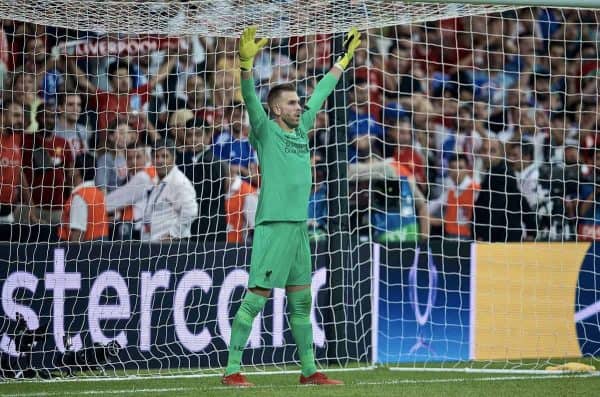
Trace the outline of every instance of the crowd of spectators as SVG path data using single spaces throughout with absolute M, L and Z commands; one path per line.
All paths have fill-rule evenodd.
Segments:
M 369 30 L 345 78 L 345 124 L 339 124 L 339 108 L 320 111 L 310 135 L 314 182 L 307 213 L 312 237 L 317 240 L 327 237 L 329 197 L 327 179 L 334 133 L 342 127 L 346 135 L 351 230 L 362 238 L 388 242 L 418 241 L 436 236 L 462 240 L 495 241 L 557 241 L 593 239 L 600 235 L 600 201 L 595 198 L 600 185 L 600 142 L 597 138 L 599 77 L 597 11 L 526 8 L 502 13 Z M 260 166 L 250 142 L 248 118 L 241 98 L 236 39 L 193 36 L 174 38 L 107 36 L 4 20 L 0 34 L 0 79 L 2 86 L 0 121 L 0 240 L 17 241 L 132 239 L 155 241 L 189 238 L 245 244 L 251 239 L 260 185 Z M 331 66 L 333 34 L 272 40 L 256 59 L 254 72 L 258 96 L 265 100 L 270 86 L 294 81 L 303 100 L 310 95 L 316 83 Z M 149 51 L 78 55 L 71 45 L 104 41 L 148 40 L 156 47 Z

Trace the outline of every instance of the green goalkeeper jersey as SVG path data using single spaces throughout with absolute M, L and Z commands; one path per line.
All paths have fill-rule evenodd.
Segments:
M 256 216 L 256 224 L 272 221 L 306 221 L 312 178 L 308 132 L 312 129 L 316 115 L 329 95 L 333 91 L 338 80 L 329 72 L 317 85 L 301 116 L 299 126 L 293 131 L 286 132 L 274 121 L 269 119 L 256 95 L 253 79 L 242 80 L 241 85 L 243 98 L 247 108 L 251 126 L 249 140 L 258 153 L 261 177 L 261 185 Z

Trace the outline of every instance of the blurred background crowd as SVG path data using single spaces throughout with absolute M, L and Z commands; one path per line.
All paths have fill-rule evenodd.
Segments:
M 328 208 L 335 197 L 329 197 L 327 175 L 335 127 L 344 128 L 348 162 L 350 227 L 359 239 L 386 242 L 409 242 L 436 237 L 481 241 L 588 240 L 600 235 L 600 201 L 595 198 L 600 186 L 600 152 L 597 140 L 599 75 L 598 48 L 598 12 L 525 7 L 516 11 L 369 30 L 345 76 L 345 124 L 337 124 L 331 107 L 320 112 L 310 135 L 314 183 L 307 215 L 312 237 L 317 240 L 327 237 Z M 198 36 L 172 37 L 106 35 L 47 27 L 5 20 L 0 31 L 0 69 L 2 88 L 0 123 L 0 240 L 28 242 L 61 240 L 136 239 L 155 241 L 188 238 L 246 244 L 251 238 L 260 185 L 260 164 L 248 138 L 250 126 L 242 100 L 236 39 Z M 265 101 L 270 86 L 295 81 L 301 98 L 306 99 L 332 63 L 332 34 L 272 40 L 255 61 L 254 74 L 258 96 Z

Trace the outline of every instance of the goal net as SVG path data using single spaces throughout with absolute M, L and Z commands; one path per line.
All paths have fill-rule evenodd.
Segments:
M 596 195 L 599 161 L 596 136 L 598 121 L 598 14 L 594 10 L 371 1 L 47 1 L 8 1 L 0 4 L 0 81 L 2 90 L 0 116 L 0 378 L 163 374 L 220 375 L 226 361 L 232 318 L 240 304 L 247 281 L 261 178 L 256 149 L 249 143 L 250 123 L 241 97 L 237 38 L 248 25 L 258 25 L 258 36 L 270 38 L 266 48 L 256 57 L 253 72 L 257 95 L 265 105 L 269 88 L 292 81 L 305 102 L 342 50 L 343 34 L 355 25 L 363 34 L 362 43 L 309 134 L 313 183 L 307 215 L 313 262 L 311 318 L 317 362 L 323 368 L 366 368 L 378 364 L 410 368 L 542 369 L 558 360 L 597 355 L 600 350 L 599 298 L 595 238 L 600 234 Z M 277 289 L 255 323 L 242 361 L 248 371 L 297 370 L 298 357 L 287 319 L 285 291 Z M 175 179 L 182 187 L 178 191 L 165 186 Z

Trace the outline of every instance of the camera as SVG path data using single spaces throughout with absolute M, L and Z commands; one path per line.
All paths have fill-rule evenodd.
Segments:
M 43 343 L 45 335 L 48 333 L 48 324 L 42 324 L 36 329 L 30 330 L 25 319 L 22 314 L 17 312 L 15 318 L 15 322 L 3 317 L 2 331 L 7 333 L 8 336 L 12 337 L 15 349 L 19 356 L 15 358 L 11 358 L 8 354 L 4 355 L 0 358 L 0 378 L 33 378 L 38 377 L 46 379 L 51 377 L 50 373 L 47 369 L 41 368 L 36 368 L 33 363 L 33 353 L 38 344 Z
M 106 345 L 96 342 L 91 347 L 87 347 L 77 351 L 71 350 L 71 337 L 65 336 L 65 346 L 67 350 L 60 359 L 56 366 L 64 373 L 68 376 L 72 376 L 77 372 L 103 370 L 103 367 L 118 358 L 119 353 L 122 348 L 116 340 L 111 341 Z

